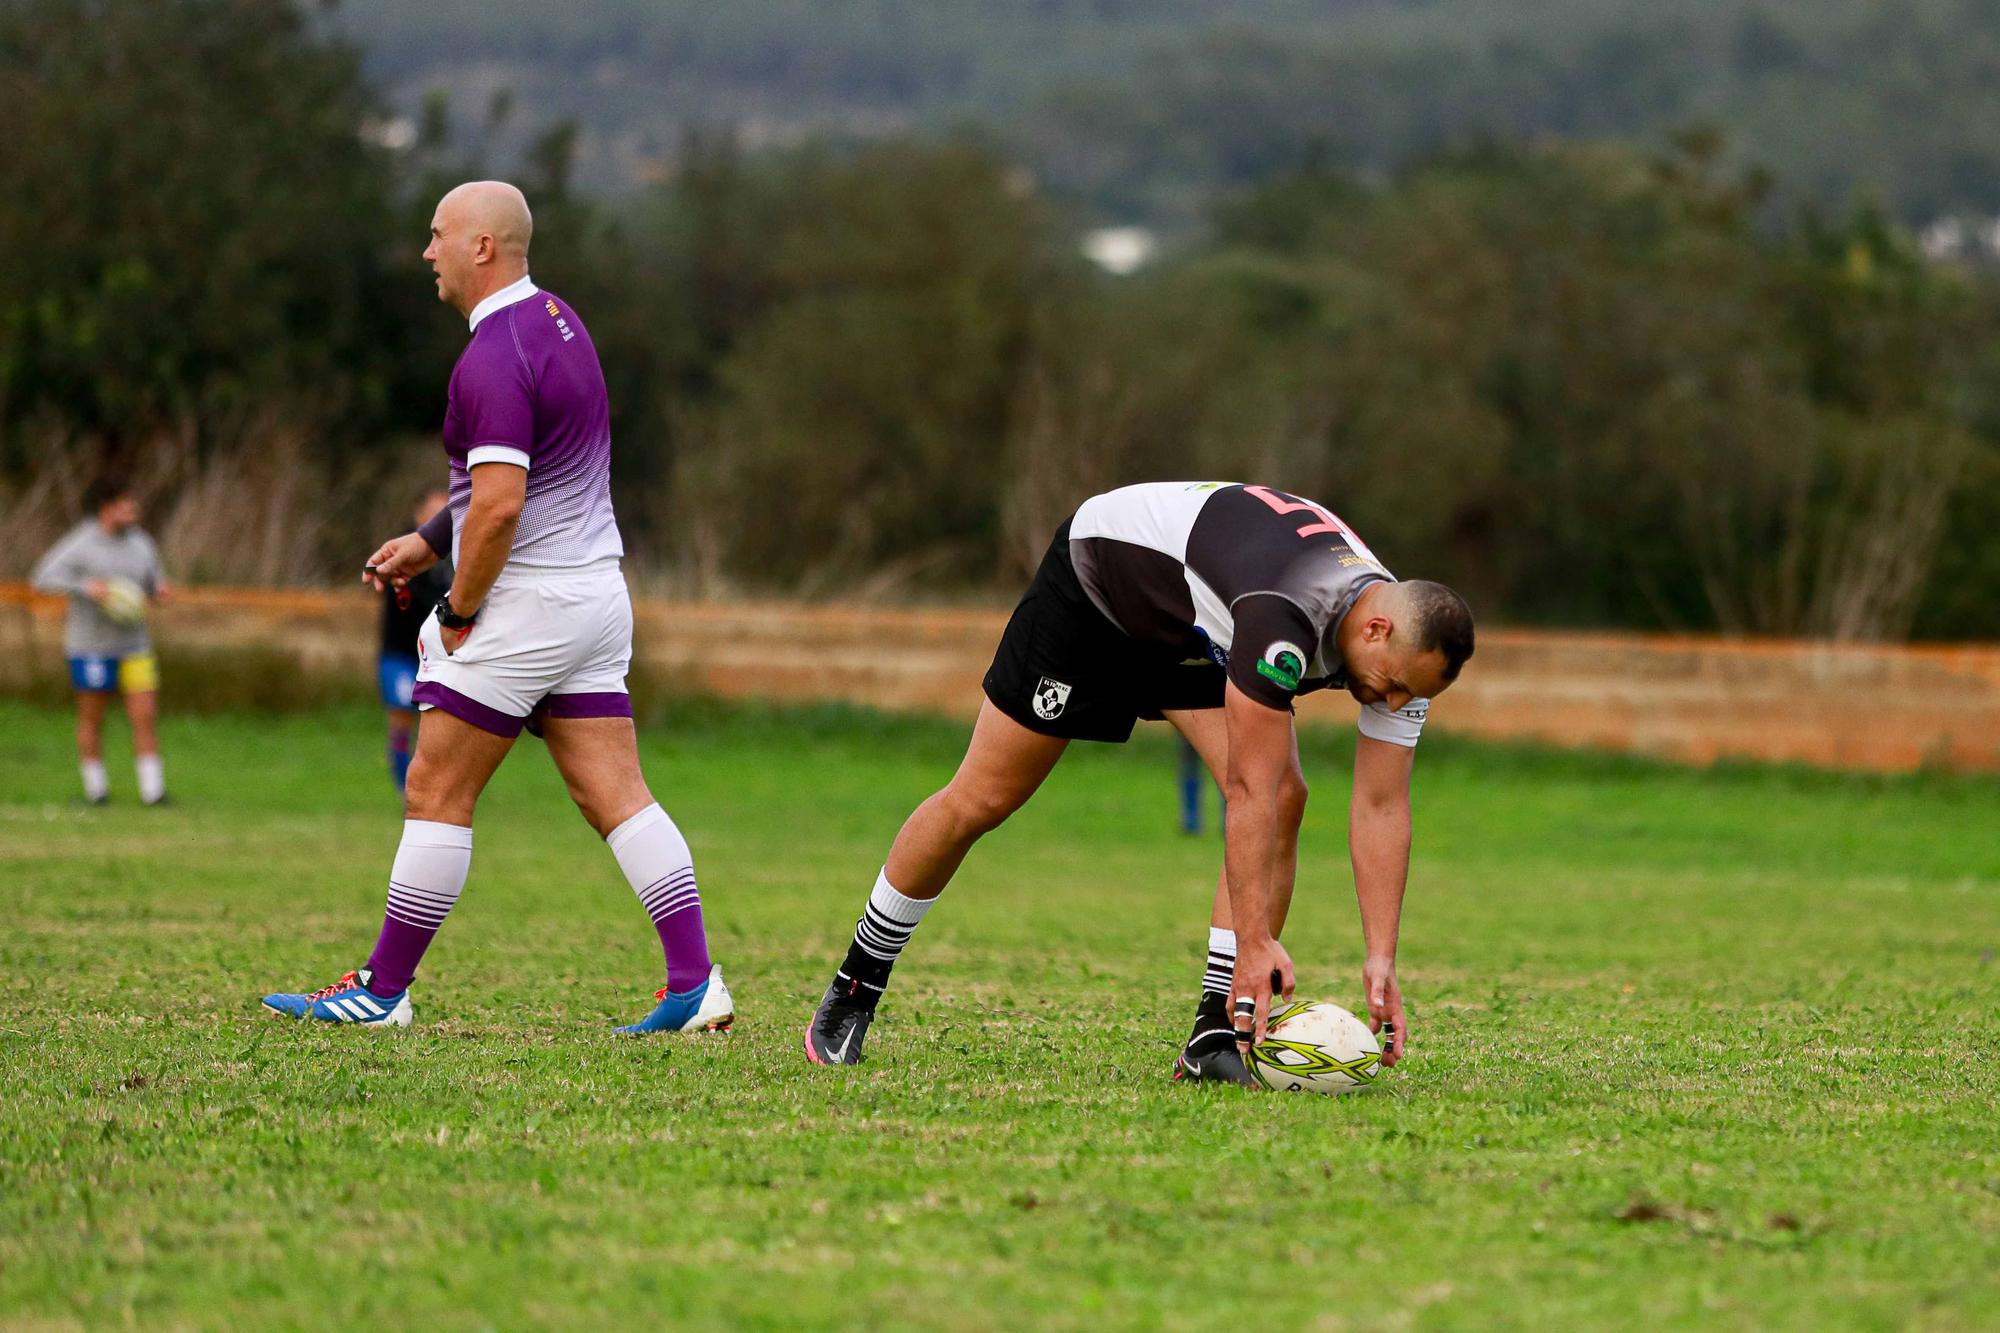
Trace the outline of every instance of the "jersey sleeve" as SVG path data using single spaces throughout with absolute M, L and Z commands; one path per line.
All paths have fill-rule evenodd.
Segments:
M 467 448 L 465 464 L 469 468 L 491 462 L 507 463 L 526 469 L 531 468 L 534 437 L 535 399 L 533 376 L 514 339 L 511 322 L 494 328 L 494 335 L 473 349 L 474 356 L 462 381 L 461 410 Z
M 448 563 L 453 541 L 453 518 L 450 505 L 440 506 L 436 513 L 416 530 L 440 561 Z
M 46 553 L 30 573 L 30 584 L 36 591 L 45 595 L 55 594 L 80 595 L 88 576 L 77 556 L 83 537 L 83 528 L 69 532 Z
M 1228 666 L 1228 678 L 1249 698 L 1274 709 L 1289 710 L 1315 654 L 1320 635 L 1303 610 L 1288 598 L 1276 593 L 1250 593 L 1238 598 L 1233 605 L 1234 631 Z
M 1428 715 L 1429 699 L 1412 699 L 1403 709 L 1391 710 L 1382 702 L 1364 706 L 1358 718 L 1358 731 L 1365 737 L 1408 748 L 1415 748 Z

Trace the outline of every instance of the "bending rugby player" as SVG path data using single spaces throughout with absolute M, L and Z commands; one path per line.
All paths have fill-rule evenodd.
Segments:
M 451 553 L 453 583 L 420 629 L 414 701 L 422 712 L 416 752 L 407 775 L 405 830 L 390 873 L 386 914 L 369 963 L 316 993 L 266 995 L 264 1005 L 302 1019 L 404 1026 L 412 1020 L 409 987 L 421 958 L 468 880 L 476 800 L 524 727 L 542 736 L 581 813 L 606 841 L 657 930 L 668 974 L 651 1013 L 625 1033 L 725 1029 L 734 1016 L 730 994 L 709 957 L 691 852 L 682 834 L 649 792 L 640 767 L 627 687 L 633 620 L 610 493 L 611 434 L 606 387 L 591 337 L 573 307 L 533 284 L 526 265 L 532 220 L 521 192 L 502 182 L 476 182 L 453 189 L 437 206 L 425 258 L 435 269 L 440 298 L 467 317 L 473 335 L 451 377 L 443 435 L 450 468 L 449 504 L 419 530 L 386 543 L 369 558 L 365 582 L 402 588 Z
M 1409 792 L 1413 753 L 1432 699 L 1450 685 L 1474 649 L 1473 619 L 1462 599 L 1439 583 L 1396 581 L 1345 523 L 1311 501 L 1266 487 L 1215 483 L 1158 483 L 1125 487 L 1087 500 L 1060 529 L 1000 640 L 968 752 L 951 781 L 910 815 L 891 847 L 846 954 L 804 1036 L 805 1053 L 816 1064 L 855 1063 L 897 958 L 974 843 L 1032 796 L 1072 740 L 1124 742 L 1138 719 L 1166 719 L 1194 746 L 1226 796 L 1225 863 L 1212 906 L 1208 961 L 1192 1034 L 1177 1059 L 1174 1077 L 1253 1085 L 1242 1056 L 1262 1034 L 1273 997 L 1293 992 L 1294 967 L 1279 940 L 1292 898 L 1307 787 L 1299 765 L 1292 701 L 1310 691 L 1341 686 L 1361 704 L 1350 823 L 1350 850 L 1363 927 L 1364 985 L 1371 1028 L 1385 1034 L 1384 1065 L 1400 1060 L 1409 1032 L 1394 964 L 1410 842 Z

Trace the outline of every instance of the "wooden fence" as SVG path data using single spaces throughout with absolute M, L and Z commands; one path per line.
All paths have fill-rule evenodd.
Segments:
M 1700 763 L 1731 757 L 1886 771 L 1932 768 L 2000 773 L 2000 645 L 1905 647 L 1488 629 L 1462 680 L 1433 709 L 1431 727 L 1443 732 L 1642 753 Z M 733 698 L 850 701 L 887 709 L 970 716 L 1005 610 L 876 609 L 763 602 L 723 605 L 640 599 L 636 605 L 636 666 L 674 688 Z M 154 616 L 159 640 L 218 651 L 245 644 L 290 655 L 302 672 L 369 672 L 375 649 L 375 602 L 363 591 L 187 589 Z M 33 596 L 23 585 L 0 584 L 0 692 L 61 669 L 61 603 Z M 1315 725 L 1351 723 L 1354 705 L 1331 692 L 1302 703 L 1301 718 Z

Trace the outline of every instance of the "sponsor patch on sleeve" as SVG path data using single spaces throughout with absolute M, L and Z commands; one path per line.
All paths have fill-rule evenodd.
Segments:
M 1289 691 L 1296 691 L 1303 679 L 1306 663 L 1303 651 L 1296 644 L 1282 640 L 1271 643 L 1256 666 L 1257 673 Z

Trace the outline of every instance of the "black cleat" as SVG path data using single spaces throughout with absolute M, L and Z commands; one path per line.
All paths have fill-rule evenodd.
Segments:
M 1212 1014 L 1205 996 L 1201 1009 L 1194 1017 L 1194 1033 L 1174 1060 L 1174 1082 L 1179 1083 L 1235 1083 L 1241 1087 L 1260 1087 L 1236 1047 L 1236 1031 L 1222 1014 L 1222 1005 L 1217 1001 Z
M 840 977 L 831 985 L 805 1031 L 803 1042 L 806 1055 L 814 1064 L 826 1066 L 859 1064 L 862 1059 L 862 1042 L 875 1014 L 873 1003 L 862 1003 L 858 998 L 863 992 L 863 984 Z

